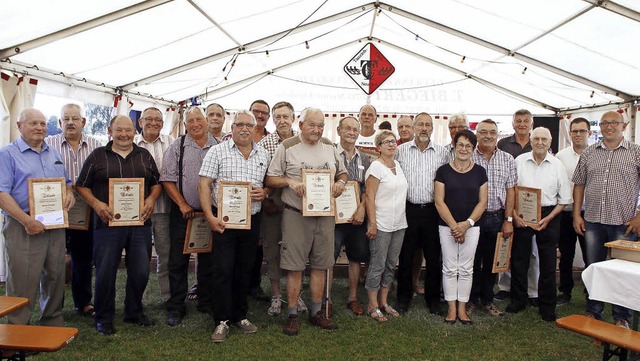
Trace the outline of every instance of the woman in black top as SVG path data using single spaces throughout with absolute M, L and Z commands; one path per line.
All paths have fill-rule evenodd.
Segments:
M 437 170 L 435 180 L 435 205 L 440 216 L 439 230 L 443 261 L 443 287 L 445 299 L 448 304 L 448 313 L 444 319 L 446 323 L 453 324 L 459 319 L 461 323 L 468 325 L 472 323 L 466 311 L 466 307 L 471 289 L 474 258 L 479 236 L 479 227 L 473 225 L 479 220 L 486 208 L 488 195 L 487 176 L 485 169 L 471 161 L 471 157 L 477 142 L 476 136 L 470 130 L 464 130 L 459 132 L 454 136 L 455 158 L 452 162 L 444 165 Z

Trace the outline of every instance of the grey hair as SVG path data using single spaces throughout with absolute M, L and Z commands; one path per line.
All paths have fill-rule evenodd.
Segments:
M 324 113 L 318 108 L 310 107 L 306 107 L 302 112 L 300 116 L 300 120 L 299 121 L 300 123 L 304 123 L 308 114 L 313 113 L 320 113 L 322 116 L 324 121 Z
M 84 115 L 82 107 L 80 105 L 73 103 L 70 103 L 63 105 L 60 112 L 62 118 L 62 115 L 65 109 L 69 108 L 73 108 L 77 109 L 80 113 L 83 118 L 84 116 Z
M 453 122 L 457 120 L 463 120 L 466 126 L 467 125 L 468 127 L 468 120 L 466 115 L 463 111 L 462 113 L 457 113 L 450 116 L 449 123 Z
M 234 116 L 232 122 L 234 125 L 239 115 L 244 114 L 250 116 L 251 120 L 252 119 L 254 126 L 257 122 L 255 117 L 251 111 L 245 109 L 237 112 Z

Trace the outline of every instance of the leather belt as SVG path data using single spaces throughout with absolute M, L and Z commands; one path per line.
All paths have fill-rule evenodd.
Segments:
M 283 203 L 283 207 L 286 209 L 302 214 L 302 212 L 300 210 L 285 203 Z

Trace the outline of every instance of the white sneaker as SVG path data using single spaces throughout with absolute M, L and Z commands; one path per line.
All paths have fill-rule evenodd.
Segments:
M 212 335 L 211 336 L 212 341 L 215 343 L 220 343 L 226 341 L 229 331 L 229 327 L 227 324 L 228 321 L 221 321 L 220 323 L 215 329 Z
M 301 295 L 300 294 L 297 303 L 297 310 L 298 314 L 306 313 L 308 310 L 308 309 L 305 303 L 301 297 Z
M 281 314 L 282 301 L 281 297 L 272 297 L 271 302 L 271 304 L 268 310 L 268 315 L 272 316 L 276 316 Z
M 244 319 L 234 324 L 237 328 L 239 328 L 242 333 L 248 334 L 257 332 L 258 328 L 254 325 L 248 320 Z

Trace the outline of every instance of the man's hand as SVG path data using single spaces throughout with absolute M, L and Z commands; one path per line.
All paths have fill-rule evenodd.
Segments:
M 113 212 L 106 203 L 100 201 L 96 201 L 96 205 L 94 206 L 94 210 L 95 212 L 100 218 L 104 223 L 108 223 L 109 221 L 113 219 Z
M 266 198 L 266 192 L 263 188 L 257 187 L 253 187 L 252 185 L 250 192 L 250 196 L 252 201 L 260 202 Z
M 37 235 L 44 232 L 45 230 L 44 225 L 40 222 L 32 218 L 28 218 L 30 219 L 24 223 L 23 226 L 27 234 L 31 236 L 36 235 Z
M 351 223 L 354 225 L 359 225 L 363 224 L 365 214 L 365 210 L 364 207 L 358 207 L 353 215 L 351 219 Z
M 513 233 L 513 224 L 510 222 L 504 221 L 501 229 L 503 234 L 504 238 L 509 238 Z
M 287 182 L 288 182 L 288 185 L 298 197 L 303 197 L 305 193 L 305 188 L 302 182 L 292 179 L 289 178 Z
M 334 198 L 336 198 L 340 196 L 343 192 L 345 188 L 345 184 L 341 181 L 336 181 L 338 182 L 334 182 L 332 189 L 332 193 Z
M 144 202 L 142 216 L 141 214 L 141 219 L 143 222 L 151 218 L 151 217 L 153 213 L 155 202 L 151 197 L 147 197 Z
M 65 209 L 70 210 L 73 206 L 75 203 L 75 197 L 73 193 L 73 191 L 67 191 L 66 193 L 66 197 L 64 203 L 64 205 Z
M 586 231 L 584 220 L 581 216 L 580 213 L 575 213 L 573 219 L 573 223 L 574 231 L 578 234 L 582 236 L 584 236 L 584 232 Z
M 515 227 L 522 228 L 524 228 L 528 226 L 521 217 L 520 217 L 514 212 L 512 216 L 513 220 L 513 225 L 514 223 Z
M 207 221 L 209 222 L 210 227 L 213 232 L 216 232 L 222 234 L 224 231 L 226 226 L 224 222 L 215 216 L 211 218 L 211 219 L 207 217 Z
M 553 218 L 548 216 L 543 218 L 537 223 L 539 224 L 535 225 L 533 225 L 530 227 L 537 231 L 542 231 L 547 228 L 547 227 L 549 223 Z
M 377 235 L 377 226 L 375 223 L 369 222 L 367 229 L 366 236 L 371 240 L 375 239 Z
M 636 234 L 640 234 L 640 217 L 637 216 L 633 218 L 628 222 L 624 223 L 624 225 L 628 227 L 624 235 L 626 236 L 632 232 Z
M 192 207 L 190 206 L 185 202 L 183 205 L 179 206 L 179 208 L 182 214 L 184 220 L 187 220 L 193 218 L 194 214 L 194 211 Z

